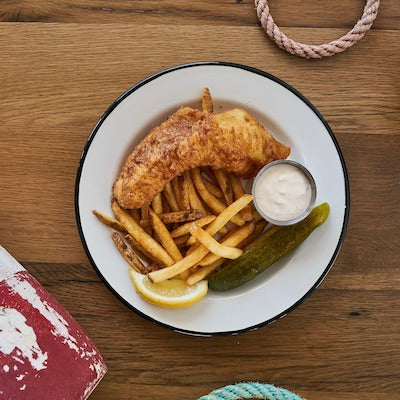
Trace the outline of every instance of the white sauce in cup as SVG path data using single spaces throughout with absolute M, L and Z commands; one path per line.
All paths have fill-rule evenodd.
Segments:
M 269 166 L 261 171 L 254 184 L 253 193 L 255 197 L 255 203 L 258 210 L 264 217 L 271 220 L 284 222 L 294 220 L 304 214 L 309 207 L 312 201 L 313 193 L 310 180 L 302 170 L 302 169 L 292 163 L 286 162 L 282 162 Z

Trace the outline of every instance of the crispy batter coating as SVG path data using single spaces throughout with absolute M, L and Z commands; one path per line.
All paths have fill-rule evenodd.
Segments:
M 123 208 L 139 208 L 144 205 L 149 204 L 155 195 L 163 190 L 168 182 L 188 169 L 201 166 L 207 166 L 228 171 L 245 178 L 253 178 L 265 164 L 275 160 L 287 158 L 290 152 L 289 148 L 274 139 L 272 135 L 249 114 L 245 110 L 235 109 L 213 114 L 207 114 L 201 111 L 188 107 L 182 107 L 159 126 L 153 129 L 136 147 L 126 161 L 120 176 L 114 185 L 114 197 Z

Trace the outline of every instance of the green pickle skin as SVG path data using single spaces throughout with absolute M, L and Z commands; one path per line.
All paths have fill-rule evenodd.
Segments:
M 276 231 L 271 234 L 265 233 L 257 239 L 256 243 L 241 256 L 235 260 L 211 277 L 209 281 L 209 288 L 218 291 L 226 291 L 237 287 L 253 279 L 281 258 L 292 251 L 306 239 L 314 230 L 325 222 L 329 214 L 330 209 L 329 204 L 325 202 L 314 208 L 308 216 L 303 220 L 293 225 L 276 227 Z

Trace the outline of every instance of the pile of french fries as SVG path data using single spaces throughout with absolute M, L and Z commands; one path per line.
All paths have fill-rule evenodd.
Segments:
M 113 229 L 112 238 L 116 247 L 131 267 L 141 274 L 147 274 L 151 281 L 158 282 L 177 277 L 186 281 L 188 285 L 192 285 L 206 278 L 217 269 L 222 268 L 227 261 L 240 257 L 243 252 L 263 231 L 268 223 L 250 206 L 253 198 L 250 194 L 246 194 L 240 178 L 223 170 L 205 167 L 188 170 L 168 183 L 163 190 L 154 197 L 150 205 L 144 206 L 140 209 L 122 209 L 116 200 L 112 199 L 112 208 L 115 218 L 111 218 L 96 210 L 92 212 L 102 222 Z M 209 90 L 205 88 L 202 97 L 202 108 L 205 113 L 212 113 L 213 103 Z
M 150 204 L 138 209 L 123 209 L 113 198 L 111 206 L 115 218 L 108 216 L 96 210 L 92 212 L 100 221 L 114 230 L 111 236 L 116 247 L 131 267 L 141 274 L 147 274 L 151 281 L 158 282 L 173 278 L 184 279 L 188 285 L 192 285 L 206 278 L 230 260 L 240 257 L 243 252 L 264 230 L 267 223 L 251 206 L 253 197 L 245 192 L 240 178 L 226 172 L 205 167 L 192 169 L 168 183 L 162 192 L 156 195 Z

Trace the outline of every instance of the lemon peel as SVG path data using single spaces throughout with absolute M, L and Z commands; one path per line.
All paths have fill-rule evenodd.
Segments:
M 208 290 L 208 282 L 203 280 L 191 286 L 187 285 L 185 281 L 178 279 L 171 279 L 156 283 L 151 282 L 148 277 L 137 272 L 132 269 L 129 269 L 129 273 L 136 290 L 139 295 L 147 301 L 157 306 L 171 308 L 177 308 L 186 307 L 194 304 L 203 298 L 206 294 Z

